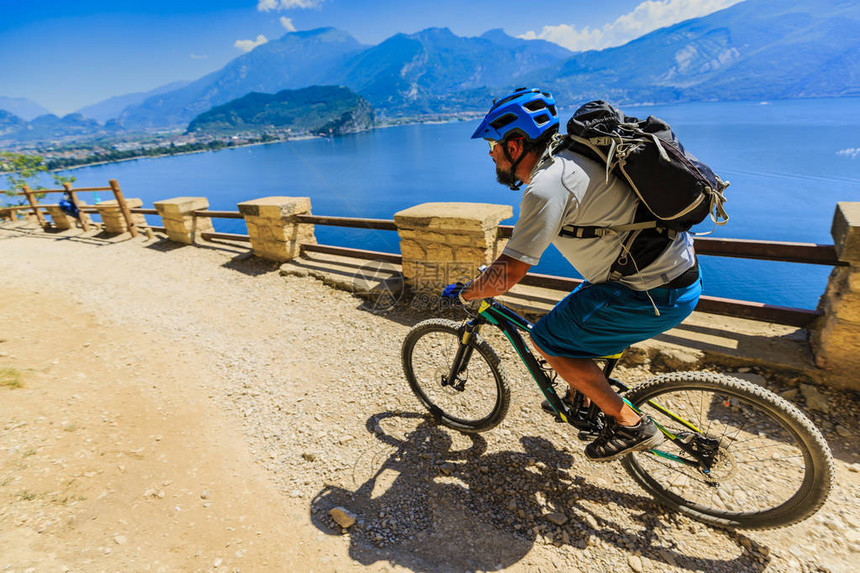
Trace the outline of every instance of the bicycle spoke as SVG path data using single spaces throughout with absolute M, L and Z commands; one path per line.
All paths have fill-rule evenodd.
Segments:
M 755 512 L 777 506 L 793 495 L 804 481 L 803 453 L 793 444 L 794 438 L 763 411 L 735 396 L 719 395 L 709 391 L 685 390 L 665 393 L 650 398 L 669 411 L 668 415 L 645 404 L 641 405 L 669 431 L 680 436 L 690 436 L 689 429 L 673 419 L 673 415 L 682 419 L 695 420 L 705 435 L 718 441 L 720 448 L 708 475 L 696 468 L 654 455 L 634 454 L 636 462 L 669 492 L 698 505 L 714 508 L 719 511 L 742 512 Z M 689 458 L 688 454 L 678 445 L 670 441 L 659 447 L 668 454 Z M 670 405 L 680 406 L 674 410 Z
M 428 331 L 417 338 L 411 349 L 410 366 L 414 382 L 413 388 L 435 415 L 443 415 L 447 420 L 471 427 L 482 423 L 496 411 L 499 398 L 495 371 L 480 352 L 473 350 L 467 364 L 453 380 L 449 380 L 452 364 L 460 345 L 460 337 L 455 329 L 438 329 Z

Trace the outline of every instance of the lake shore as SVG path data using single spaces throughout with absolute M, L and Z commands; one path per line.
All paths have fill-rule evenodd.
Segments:
M 142 154 L 137 156 L 111 160 L 90 162 L 50 170 L 51 173 L 59 173 L 93 166 L 106 165 L 141 159 L 171 157 L 231 149 L 256 146 L 316 139 L 326 139 L 330 136 L 323 136 L 307 134 L 270 141 L 258 141 L 229 145 L 216 149 L 199 149 L 153 155 Z M 346 134 L 351 135 L 355 133 L 364 133 L 380 129 L 386 129 L 410 125 L 437 125 L 469 120 L 484 116 L 482 112 L 463 112 L 445 117 L 430 119 L 419 119 L 400 121 L 385 121 L 375 125 L 371 128 Z

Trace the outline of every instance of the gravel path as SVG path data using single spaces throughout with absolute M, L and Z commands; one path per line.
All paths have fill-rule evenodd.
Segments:
M 181 247 L 158 238 L 127 240 L 82 236 L 76 232 L 57 234 L 0 224 L 0 288 L 23 296 L 3 304 L 25 304 L 27 292 L 68 301 L 69 311 L 94 315 L 97 329 L 123 328 L 137 334 L 133 339 L 115 340 L 99 346 L 100 359 L 134 371 L 146 370 L 153 385 L 172 368 L 165 355 L 184 361 L 199 400 L 223 419 L 252 464 L 236 462 L 222 470 L 238 478 L 261 471 L 272 488 L 255 490 L 249 505 L 281 507 L 299 524 L 279 537 L 283 546 L 324 547 L 326 552 L 299 551 L 303 569 L 342 570 L 357 566 L 428 571 L 498 570 L 643 571 L 851 571 L 860 551 L 860 465 L 855 443 L 858 427 L 854 396 L 821 389 L 818 410 L 807 410 L 824 432 L 837 458 L 837 486 L 824 510 L 803 524 L 776 531 L 734 533 L 713 529 L 659 508 L 617 464 L 588 464 L 574 435 L 541 412 L 536 388 L 502 339 L 488 335 L 513 380 L 511 411 L 499 428 L 471 437 L 434 425 L 426 419 L 402 376 L 399 355 L 401 341 L 412 324 L 425 318 L 402 305 L 383 315 L 362 310 L 362 301 L 309 277 L 281 276 L 276 265 L 248 256 L 244 247 L 210 244 L 204 247 Z M 28 430 L 0 407 L 0 547 L 38 500 L 22 499 L 13 477 L 27 461 L 20 452 Z M 254 567 L 231 555 L 180 569 L 283 570 L 284 562 L 260 560 Z M 54 559 L 34 545 L 26 561 L 7 563 L 0 548 L 0 570 L 53 570 Z M 744 373 L 785 394 L 806 410 L 805 394 L 762 371 Z M 61 307 L 50 324 L 32 325 L 49 347 L 64 314 Z M 150 570 L 155 557 L 144 553 L 125 561 L 135 570 Z M 71 570 L 101 570 L 106 567 L 73 560 L 65 565 Z M 16 367 L 16 357 L 0 346 L 0 367 Z M 647 370 L 630 368 L 620 376 L 632 381 L 648 377 Z M 345 530 L 334 522 L 330 509 L 343 508 L 335 517 L 356 522 Z M 0 404 L 10 396 L 25 389 L 0 388 Z M 6 324 L 0 336 L 15 336 L 15 326 Z M 166 385 L 158 391 L 170 394 L 175 386 Z M 140 482 L 141 493 L 153 486 Z M 55 511 L 49 503 L 38 511 Z M 38 535 L 25 538 L 38 544 Z

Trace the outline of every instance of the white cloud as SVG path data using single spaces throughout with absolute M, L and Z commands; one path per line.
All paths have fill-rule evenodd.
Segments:
M 208 58 L 208 55 L 200 55 L 192 53 L 189 58 L 197 60 L 206 59 Z
M 309 8 L 319 9 L 324 0 L 258 0 L 257 10 L 262 12 L 279 11 L 294 9 L 311 9 Z
M 244 52 L 249 52 L 259 46 L 268 42 L 268 39 L 263 35 L 259 35 L 255 40 L 237 40 L 233 45 Z
M 295 32 L 296 28 L 291 18 L 287 18 L 282 16 L 279 20 L 282 26 L 289 32 Z
M 737 3 L 742 0 L 645 0 L 632 11 L 598 29 L 585 28 L 579 29 L 569 25 L 546 26 L 539 32 L 530 31 L 518 37 L 525 39 L 541 39 L 551 41 L 574 51 L 601 49 L 621 45 L 656 29 L 668 26 L 689 19 L 704 16 Z

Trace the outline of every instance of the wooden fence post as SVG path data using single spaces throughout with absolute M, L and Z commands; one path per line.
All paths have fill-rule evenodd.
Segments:
M 112 189 L 121 212 L 126 221 L 130 233 L 132 237 L 136 237 L 138 233 L 137 228 L 131 214 L 117 180 L 111 179 L 109 182 Z
M 80 205 L 77 198 L 76 193 L 72 189 L 72 184 L 67 182 L 62 185 L 68 194 L 71 202 L 79 212 L 79 220 L 81 223 L 84 232 L 88 232 L 90 229 L 89 222 L 89 218 L 84 212 L 80 210 Z
M 46 227 L 46 222 L 39 209 L 33 196 L 33 192 L 26 183 L 22 188 L 26 196 L 41 227 Z

